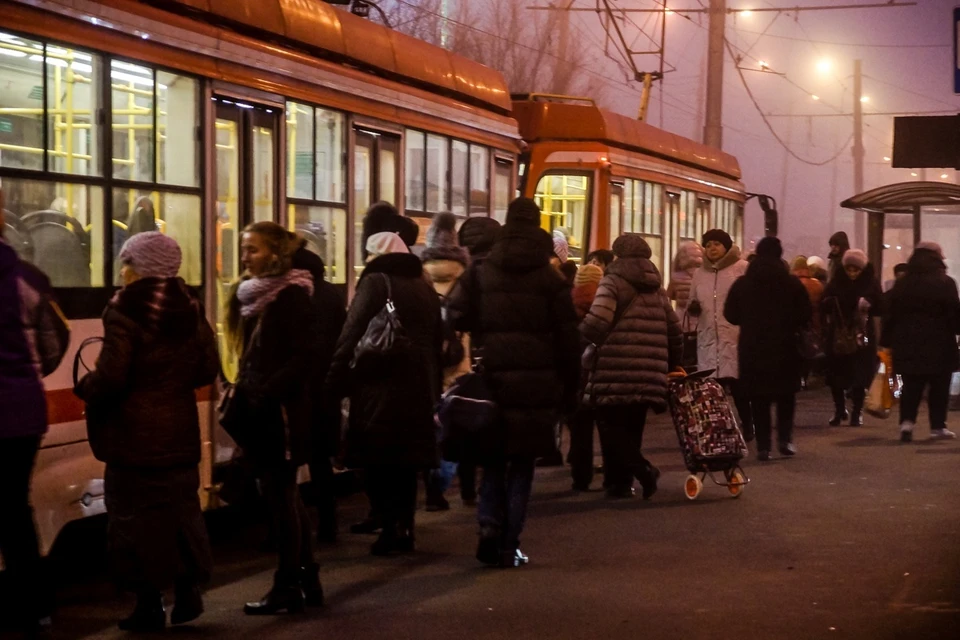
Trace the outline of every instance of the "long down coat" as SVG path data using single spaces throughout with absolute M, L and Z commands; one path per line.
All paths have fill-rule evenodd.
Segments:
M 747 269 L 746 275 L 734 283 L 727 297 L 723 314 L 727 321 L 740 328 L 739 343 L 739 381 L 746 394 L 751 397 L 774 398 L 793 393 L 799 390 L 802 359 L 800 354 L 798 332 L 811 321 L 812 309 L 806 289 L 797 277 L 790 274 L 779 259 L 758 257 Z
M 558 271 L 548 264 L 553 247 L 551 237 L 539 227 L 507 223 L 487 259 L 471 266 L 451 293 L 449 304 L 458 330 L 470 332 L 475 346 L 482 353 L 484 369 L 493 393 L 502 412 L 505 431 L 504 454 L 510 456 L 547 456 L 555 450 L 554 429 L 564 407 L 572 408 L 575 402 L 579 381 L 581 348 L 570 288 Z
M 411 254 L 388 254 L 376 258 L 366 265 L 360 280 L 335 352 L 327 383 L 337 398 L 350 397 L 349 427 L 346 436 L 347 462 L 349 466 L 400 465 L 421 468 L 435 467 L 438 462 L 437 438 L 433 415 L 441 391 L 442 351 L 441 307 L 439 298 L 426 279 L 419 258 Z M 349 368 L 355 349 L 372 319 L 386 306 L 388 290 L 384 275 L 389 279 L 397 315 L 412 344 L 411 351 L 389 366 L 377 371 L 357 371 Z
M 666 407 L 667 375 L 671 369 L 679 364 L 682 353 L 682 333 L 679 320 L 661 283 L 661 275 L 650 260 L 640 257 L 620 259 L 611 264 L 600 284 L 593 305 L 579 328 L 586 341 L 599 345 L 596 366 L 587 385 L 586 394 L 598 406 L 645 404 L 658 411 Z
M 702 308 L 697 325 L 698 369 L 703 370 L 711 369 L 715 371 L 714 376 L 718 378 L 738 378 L 738 361 L 737 348 L 739 337 L 739 329 L 724 318 L 724 308 L 728 294 L 734 282 L 746 272 L 748 263 L 741 259 L 740 249 L 734 245 L 724 257 L 714 264 L 705 258 L 703 267 L 697 270 L 692 278 L 690 304 L 697 300 Z

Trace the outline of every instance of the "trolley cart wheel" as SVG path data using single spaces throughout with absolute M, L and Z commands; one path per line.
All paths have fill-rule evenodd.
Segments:
M 684 493 L 689 500 L 695 500 L 699 495 L 703 487 L 701 479 L 696 475 L 691 474 L 687 478 L 684 485 Z
M 742 470 L 736 468 L 727 471 L 726 473 L 728 485 L 727 486 L 729 492 L 733 498 L 737 498 L 741 495 L 746 484 L 746 480 Z

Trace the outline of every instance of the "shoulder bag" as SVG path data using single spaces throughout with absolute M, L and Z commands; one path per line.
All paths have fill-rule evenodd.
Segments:
M 834 298 L 834 304 L 836 308 L 838 321 L 833 329 L 832 344 L 833 355 L 844 356 L 852 355 L 864 345 L 864 336 L 862 331 L 854 324 L 846 322 L 838 299 Z
M 375 316 L 369 322 L 365 332 L 354 349 L 353 357 L 349 365 L 351 369 L 358 370 L 375 368 L 408 353 L 412 347 L 408 336 L 398 317 L 392 297 L 392 288 L 390 278 L 384 274 L 380 274 L 384 279 L 387 290 L 387 298 L 383 309 Z
M 251 420 L 251 401 L 238 385 L 228 383 L 225 388 L 220 398 L 217 408 L 218 419 L 220 424 L 227 433 L 243 450 L 252 444 L 253 438 Z M 241 366 L 238 376 L 238 383 L 249 368 L 248 357 L 254 344 L 260 341 L 262 313 L 240 358 Z

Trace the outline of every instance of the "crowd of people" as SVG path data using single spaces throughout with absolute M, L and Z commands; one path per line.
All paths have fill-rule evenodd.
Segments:
M 538 460 L 558 456 L 557 425 L 570 427 L 569 465 L 575 491 L 588 491 L 594 478 L 594 425 L 600 437 L 604 494 L 610 499 L 653 498 L 661 472 L 641 454 L 646 416 L 667 408 L 669 375 L 681 375 L 684 361 L 709 372 L 728 390 L 747 441 L 756 440 L 756 460 L 769 461 L 775 438 L 780 455 L 793 457 L 796 396 L 810 373 L 810 362 L 821 354 L 836 409 L 830 425 L 862 426 L 865 393 L 878 368 L 878 348 L 888 349 L 903 384 L 900 412 L 901 440 L 911 441 L 924 388 L 928 388 L 932 437 L 953 438 L 945 423 L 950 375 L 960 367 L 956 338 L 960 331 L 960 300 L 938 245 L 922 242 L 886 294 L 866 256 L 839 233 L 831 237 L 829 261 L 814 257 L 785 262 L 780 240 L 765 237 L 747 257 L 726 232 L 715 228 L 679 249 L 667 289 L 645 238 L 630 232 L 574 264 L 565 232 L 545 232 L 537 202 L 522 197 L 510 203 L 503 226 L 491 219 L 435 216 L 418 256 L 419 227 L 386 202 L 374 205 L 364 219 L 361 245 L 365 266 L 348 309 L 325 275 L 323 262 L 293 233 L 272 222 L 254 222 L 241 235 L 242 276 L 230 291 L 224 324 L 227 348 L 239 363 L 236 379 L 227 381 L 206 311 L 180 277 L 181 253 L 175 241 L 155 230 L 130 235 L 118 252 L 122 285 L 103 314 L 104 342 L 94 368 L 78 382 L 75 392 L 86 404 L 91 449 L 106 465 L 105 486 L 111 566 L 119 586 L 136 594 L 136 608 L 119 626 L 129 630 L 158 630 L 167 624 L 162 591 L 173 586 L 172 624 L 187 623 L 203 614 L 202 586 L 211 573 L 211 554 L 198 497 L 200 436 L 195 390 L 220 379 L 226 389 L 217 414 L 255 472 L 278 554 L 273 586 L 262 598 L 242 607 L 248 615 L 295 613 L 324 602 L 312 524 L 297 482 L 299 468 L 309 464 L 321 542 L 338 536 L 333 464 L 362 470 L 370 514 L 350 531 L 379 534 L 369 550 L 376 557 L 414 552 L 419 478 L 424 478 L 428 510 L 450 509 L 444 494 L 457 475 L 463 504 L 478 507 L 477 559 L 485 565 L 514 569 L 531 561 L 520 546 Z M 18 609 L 28 627 L 49 616 L 28 496 L 29 476 L 46 423 L 41 377 L 54 369 L 66 346 L 48 282 L 0 240 L 0 439 L 0 473 L 15 502 L 0 530 L 3 556 L 24 604 Z M 452 463 L 441 458 L 435 412 L 443 392 L 473 370 L 480 371 L 499 411 L 488 448 Z

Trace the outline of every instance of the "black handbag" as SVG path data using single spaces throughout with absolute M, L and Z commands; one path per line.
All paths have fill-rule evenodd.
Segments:
M 688 372 L 692 372 L 696 370 L 698 362 L 698 356 L 697 352 L 698 346 L 698 332 L 696 328 L 691 329 L 690 315 L 685 312 L 682 323 L 682 354 L 680 362 L 680 366 Z
M 373 370 L 410 352 L 411 343 L 398 317 L 392 297 L 392 290 L 390 278 L 384 274 L 380 274 L 384 279 L 387 290 L 387 298 L 383 309 L 371 319 L 363 335 L 356 346 L 349 367 L 355 370 Z
M 227 384 L 218 402 L 217 411 L 219 424 L 236 443 L 243 449 L 248 449 L 253 443 L 253 403 L 241 385 L 237 384 Z M 245 377 L 251 375 L 248 357 L 254 344 L 259 341 L 261 328 L 262 316 L 260 316 L 240 359 L 241 369 L 238 375 L 238 383 Z
M 443 459 L 452 462 L 480 462 L 502 455 L 502 426 L 500 410 L 489 387 L 482 368 L 482 360 L 478 359 L 472 372 L 458 377 L 441 398 L 436 409 L 434 419 L 439 432 L 439 438 Z
M 855 323 L 849 323 L 845 321 L 839 302 L 835 297 L 834 301 L 837 311 L 837 322 L 833 328 L 832 343 L 832 350 L 834 355 L 841 356 L 847 356 L 856 353 L 860 348 L 864 346 L 864 334 Z
M 84 411 L 84 416 L 87 427 L 88 441 L 95 458 L 101 461 L 106 461 L 109 453 L 106 432 L 110 414 L 117 409 L 113 407 L 86 403 Z M 83 355 L 86 348 L 95 344 L 101 344 L 105 341 L 103 337 L 91 337 L 82 341 L 75 355 L 72 372 L 74 388 L 79 384 L 81 366 L 86 374 L 92 370 L 83 359 Z

